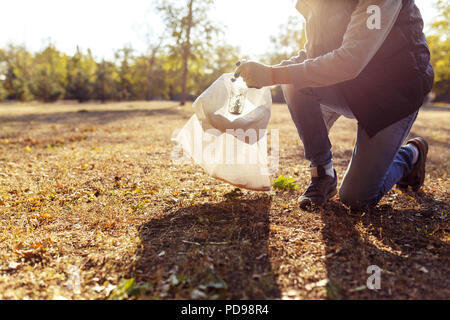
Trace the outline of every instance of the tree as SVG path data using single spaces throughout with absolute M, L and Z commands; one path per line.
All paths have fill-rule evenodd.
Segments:
M 166 41 L 167 34 L 166 30 L 156 31 L 155 25 L 163 23 L 153 10 L 147 13 L 142 23 L 135 24 L 134 28 L 137 35 L 147 47 L 146 53 L 136 59 L 133 70 L 134 78 L 134 86 L 139 87 L 134 89 L 137 95 L 136 97 L 140 99 L 144 98 L 145 100 L 150 101 L 153 99 L 155 76 L 160 75 L 162 68 L 160 64 L 162 61 L 161 56 L 164 55 L 164 45 Z M 145 96 L 142 98 L 142 91 L 144 88 L 144 72 L 145 74 Z M 153 1 L 153 5 L 157 2 Z
M 7 69 L 4 82 L 4 86 L 7 92 L 8 98 L 23 101 L 27 101 L 33 99 L 31 88 L 33 65 L 33 56 L 22 46 L 9 45 L 7 49 L 3 53 L 4 57 L 3 57 Z
M 141 100 L 147 100 L 149 96 L 151 101 L 151 93 L 147 92 L 151 89 L 152 84 L 149 84 L 149 79 L 148 79 L 150 71 L 148 70 L 150 69 L 148 56 L 144 55 L 136 57 L 134 62 L 131 68 L 132 78 L 132 94 L 134 99 Z
M 227 44 L 223 44 L 216 47 L 214 51 L 203 59 L 204 61 L 198 67 L 198 71 L 194 73 L 193 78 L 197 86 L 197 90 L 193 92 L 196 96 L 200 94 L 209 86 L 222 75 L 225 73 L 233 73 L 236 67 L 236 62 L 243 57 L 242 57 L 238 48 Z
M 7 64 L 5 60 L 5 55 L 4 51 L 0 49 L 0 102 L 6 99 L 8 94 L 8 93 L 5 87 L 4 86 L 4 82 L 6 78 L 7 68 Z
M 302 21 L 296 16 L 291 16 L 287 18 L 287 23 L 279 26 L 279 31 L 277 35 L 271 37 L 271 47 L 272 47 L 270 51 L 265 59 L 267 63 L 274 65 L 279 63 L 283 60 L 289 59 L 291 57 L 297 55 L 299 51 L 303 49 L 306 41 L 306 37 Z
M 3 80 L 0 80 L 0 102 L 4 101 L 7 97 L 7 93 L 8 95 L 6 88 L 4 86 Z
M 146 35 L 146 39 L 145 41 L 147 45 L 148 49 L 148 54 L 147 61 L 148 59 L 147 80 L 147 89 L 146 100 L 148 101 L 152 100 L 153 89 L 153 85 L 156 69 L 156 63 L 161 49 L 162 49 L 166 34 L 164 33 L 159 36 L 156 36 L 152 29 L 148 27 Z
M 87 55 L 83 54 L 78 46 L 75 54 L 69 61 L 67 65 L 67 73 L 68 81 L 66 99 L 75 99 L 81 103 L 90 100 L 93 94 L 93 86 L 94 84 L 97 65 L 89 49 Z
M 116 60 L 118 60 L 120 66 L 118 71 L 119 79 L 119 84 L 117 94 L 117 98 L 122 101 L 128 101 L 133 99 L 132 76 L 132 70 L 131 66 L 133 62 L 133 55 L 132 57 L 133 50 L 130 46 L 126 46 L 115 53 Z
M 32 90 L 36 98 L 43 100 L 45 102 L 53 102 L 64 96 L 67 76 L 67 56 L 56 49 L 56 48 L 53 44 L 49 44 L 44 50 L 36 55 L 33 62 L 34 68 L 32 86 Z
M 160 37 L 158 41 L 154 43 L 149 42 L 149 46 L 148 65 L 149 65 L 148 69 L 147 78 L 147 101 L 153 100 L 152 99 L 153 85 L 155 70 L 155 66 L 157 58 L 157 55 L 162 45 L 163 41 L 163 37 Z
M 450 32 L 450 3 L 446 0 L 437 0 L 434 6 L 439 14 L 438 18 L 434 21 L 432 25 L 434 30 L 440 34 L 448 38 L 450 37 L 449 30 Z
M 107 102 L 105 101 L 116 99 L 115 93 L 117 89 L 118 77 L 116 66 L 114 63 L 102 60 L 102 62 L 97 64 L 94 86 L 94 98 L 99 100 L 103 103 Z
M 435 82 L 433 90 L 436 95 L 436 100 L 443 100 L 450 101 L 450 4 L 448 1 L 438 0 L 435 5 L 438 12 L 440 13 L 431 26 L 433 33 L 429 36 L 427 38 L 431 54 L 431 60 L 435 73 Z
M 208 13 L 213 3 L 213 0 L 187 0 L 187 6 L 175 0 L 159 0 L 156 6 L 157 11 L 162 14 L 166 29 L 171 36 L 173 43 L 169 45 L 170 54 L 181 59 L 181 98 L 180 104 L 184 105 L 187 97 L 189 72 L 190 62 L 197 60 L 200 56 L 212 46 L 212 36 L 219 33 L 219 29 L 208 17 Z

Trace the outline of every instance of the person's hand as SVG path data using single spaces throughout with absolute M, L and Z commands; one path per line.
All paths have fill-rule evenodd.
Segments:
M 259 89 L 263 87 L 273 85 L 273 76 L 271 67 L 264 64 L 252 61 L 244 61 L 238 62 L 237 65 L 238 66 L 235 72 L 235 78 L 241 76 L 246 83 L 249 88 L 255 88 Z

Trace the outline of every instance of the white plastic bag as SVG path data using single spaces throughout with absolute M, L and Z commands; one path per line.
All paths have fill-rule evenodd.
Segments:
M 196 114 L 199 120 L 203 123 L 209 125 L 214 128 L 224 131 L 228 129 L 241 129 L 245 130 L 250 129 L 266 129 L 271 115 L 271 110 L 272 100 L 269 88 L 257 89 L 248 89 L 242 114 L 237 115 L 229 113 L 229 104 L 232 97 L 233 86 L 237 86 L 243 81 L 240 77 L 234 84 L 231 80 L 234 76 L 231 74 L 224 74 L 199 96 L 193 105 Z
M 252 190 L 265 191 L 270 190 L 271 186 L 267 152 L 267 133 L 266 128 L 270 119 L 272 102 L 270 88 L 256 89 L 248 89 L 242 114 L 237 115 L 229 113 L 229 104 L 232 97 L 232 74 L 224 74 L 209 87 L 192 105 L 196 113 L 174 139 L 183 149 L 185 153 L 206 171 L 209 175 L 239 187 Z

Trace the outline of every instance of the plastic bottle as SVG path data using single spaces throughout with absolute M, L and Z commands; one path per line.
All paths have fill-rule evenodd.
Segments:
M 243 81 L 241 77 L 239 77 L 239 78 L 231 80 L 231 92 L 229 106 L 229 111 L 231 114 L 235 114 L 237 115 L 242 114 L 245 105 L 248 88 L 244 81 Z

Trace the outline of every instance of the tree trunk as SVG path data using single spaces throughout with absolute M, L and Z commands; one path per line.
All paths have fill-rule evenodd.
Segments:
M 182 87 L 182 91 L 180 105 L 184 106 L 186 102 L 187 87 L 188 69 L 188 61 L 190 53 L 190 35 L 192 26 L 193 10 L 193 4 L 194 0 L 190 0 L 189 2 L 188 9 L 189 10 L 188 15 L 188 23 L 186 33 L 186 40 L 183 51 L 183 64 Z
M 149 71 L 147 77 L 147 95 L 146 97 L 147 101 L 151 101 L 152 99 L 152 91 L 153 73 L 153 69 L 155 57 L 154 54 L 152 54 L 150 59 L 149 60 Z

